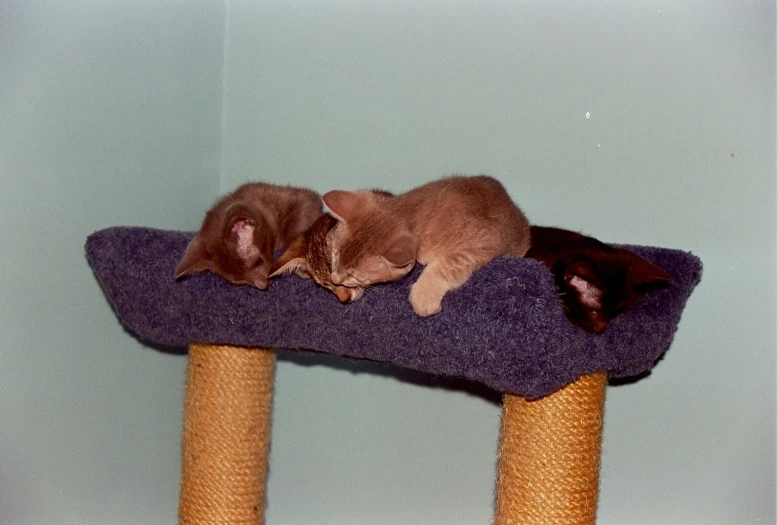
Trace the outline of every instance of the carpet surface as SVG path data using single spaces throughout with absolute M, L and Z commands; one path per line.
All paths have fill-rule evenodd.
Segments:
M 191 342 L 310 351 L 394 364 L 434 375 L 467 378 L 494 389 L 531 398 L 542 397 L 591 372 L 607 371 L 612 379 L 641 375 L 651 369 L 669 347 L 687 300 L 701 277 L 702 262 L 690 253 L 673 249 L 621 245 L 663 269 L 671 277 L 668 287 L 647 293 L 628 311 L 612 320 L 602 335 L 591 334 L 570 323 L 564 315 L 551 274 L 539 261 L 499 258 L 475 273 L 465 285 L 445 296 L 441 313 L 424 319 L 414 314 L 408 301 L 409 288 L 422 270 L 418 267 L 402 281 L 374 287 L 360 300 L 343 306 L 332 293 L 297 275 L 276 279 L 266 291 L 231 284 L 214 274 L 205 273 L 176 281 L 172 274 L 194 233 L 136 227 L 113 227 L 90 234 L 85 247 L 88 261 L 121 323 L 142 341 L 167 346 L 185 346 Z

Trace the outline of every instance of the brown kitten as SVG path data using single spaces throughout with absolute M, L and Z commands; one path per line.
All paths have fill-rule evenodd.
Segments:
M 598 334 L 605 330 L 609 321 L 630 306 L 644 293 L 653 287 L 665 285 L 669 278 L 663 270 L 627 250 L 610 246 L 594 238 L 570 231 L 551 227 L 531 226 L 532 246 L 525 256 L 542 262 L 551 270 L 562 298 L 565 314 L 571 322 L 590 332 Z
M 307 229 L 322 213 L 320 195 L 309 189 L 255 182 L 242 185 L 233 192 L 224 196 L 207 212 L 200 231 L 190 243 L 175 271 L 176 278 L 209 270 L 236 284 L 254 286 L 262 290 L 268 287 L 268 275 L 272 262 L 273 252 L 282 248 Z
M 482 176 L 451 176 L 424 185 L 390 199 L 381 199 L 369 191 L 331 191 L 323 196 L 324 203 L 340 222 L 328 235 L 332 253 L 332 283 L 351 288 L 363 288 L 375 283 L 395 281 L 408 274 L 417 261 L 425 267 L 417 281 L 412 285 L 409 298 L 414 311 L 421 316 L 433 315 L 441 310 L 441 300 L 447 292 L 460 286 L 479 268 L 498 256 L 523 256 L 530 247 L 529 225 L 525 216 L 513 202 L 500 182 L 493 178 Z
M 341 302 L 346 303 L 358 299 L 364 292 L 364 288 L 352 288 L 336 285 L 331 281 L 332 265 L 332 253 L 327 238 L 330 231 L 338 224 L 338 220 L 328 214 L 322 214 L 308 230 L 294 240 L 284 251 L 273 264 L 270 271 L 270 278 L 293 272 L 304 278 L 312 278 L 316 283 L 333 292 Z M 370 190 L 380 198 L 393 197 L 391 193 L 380 190 Z

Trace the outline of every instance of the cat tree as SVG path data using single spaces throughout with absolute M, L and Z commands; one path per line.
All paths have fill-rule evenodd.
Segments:
M 378 287 L 362 299 L 343 306 L 332 293 L 296 276 L 276 280 L 267 291 L 235 286 L 210 273 L 175 282 L 172 272 L 194 233 L 125 227 L 97 231 L 87 239 L 87 258 L 122 324 L 144 341 L 172 347 L 189 346 L 184 416 L 179 524 L 254 524 L 263 523 L 276 349 L 298 349 L 392 364 L 436 375 L 468 378 L 503 393 L 503 414 L 498 455 L 495 524 L 591 524 L 595 522 L 606 379 L 637 376 L 650 370 L 669 346 L 688 297 L 700 279 L 702 266 L 697 257 L 678 250 L 630 246 L 635 253 L 665 270 L 670 277 L 670 286 L 647 294 L 627 312 L 613 320 L 604 334 L 594 336 L 569 323 L 563 314 L 552 277 L 541 263 L 525 259 L 497 259 L 477 272 L 463 287 L 445 296 L 442 313 L 429 318 L 417 318 L 407 301 L 409 286 L 419 274 L 418 267 L 405 281 Z

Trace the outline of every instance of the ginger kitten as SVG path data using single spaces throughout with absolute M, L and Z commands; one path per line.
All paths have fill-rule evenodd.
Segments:
M 268 287 L 268 274 L 271 267 L 273 252 L 287 245 L 310 226 L 322 213 L 321 198 L 317 193 L 309 189 L 256 182 L 242 185 L 233 192 L 222 197 L 207 213 L 200 230 L 188 246 L 174 273 L 177 278 L 209 270 L 237 285 L 250 285 L 262 290 Z
M 324 203 L 339 223 L 327 234 L 332 256 L 332 284 L 358 290 L 375 283 L 395 281 L 407 275 L 417 262 L 425 266 L 417 281 L 412 285 L 409 300 L 414 311 L 422 317 L 440 313 L 442 300 L 447 292 L 460 286 L 479 268 L 498 256 L 522 257 L 530 247 L 529 223 L 523 213 L 512 201 L 501 183 L 492 177 L 480 176 L 450 176 L 421 186 L 393 198 L 383 198 L 369 191 L 330 191 L 323 196 Z
M 290 273 L 294 273 L 304 278 L 311 278 L 319 285 L 333 292 L 341 302 L 346 303 L 360 298 L 364 292 L 364 288 L 339 286 L 334 284 L 331 279 L 332 269 L 332 253 L 327 238 L 331 230 L 338 224 L 338 220 L 329 214 L 322 214 L 308 230 L 294 240 L 290 244 L 272 265 L 269 277 L 273 278 Z M 391 193 L 380 190 L 370 190 L 379 198 L 393 197 Z
M 311 278 L 318 284 L 333 292 L 341 302 L 349 302 L 360 298 L 364 290 L 357 288 L 350 288 L 335 285 L 331 280 L 331 254 L 327 240 L 327 235 L 338 222 L 335 218 L 327 214 L 322 214 L 308 230 L 298 237 L 288 246 L 271 267 L 269 277 L 273 278 L 290 273 L 294 273 L 303 278 Z

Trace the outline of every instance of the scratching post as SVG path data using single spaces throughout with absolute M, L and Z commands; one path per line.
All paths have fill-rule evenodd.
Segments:
M 181 494 L 179 508 L 179 525 L 242 524 L 258 525 L 263 523 L 270 435 L 270 421 L 272 405 L 272 389 L 276 354 L 274 350 L 257 348 L 191 344 L 189 349 L 184 412 Z
M 584 376 L 556 392 L 538 400 L 528 401 L 519 396 L 505 394 L 503 400 L 503 416 L 500 437 L 495 525 L 594 525 L 595 521 L 599 473 L 603 414 L 607 373 L 600 372 Z

